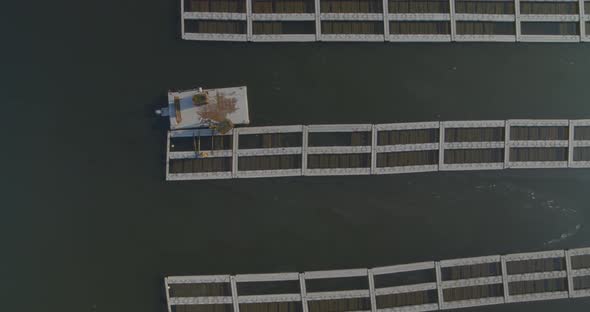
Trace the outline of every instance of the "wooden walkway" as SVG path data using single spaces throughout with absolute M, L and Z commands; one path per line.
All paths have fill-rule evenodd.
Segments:
M 226 311 L 230 312 L 257 311 L 277 312 L 281 311 L 300 312 L 331 311 L 399 312 L 406 311 L 431 311 L 498 304 L 583 297 L 590 296 L 590 248 L 560 250 L 438 261 L 434 261 L 377 268 L 297 273 L 197 276 L 174 276 L 164 278 L 169 312 L 196 311 Z
M 181 0 L 182 38 L 186 40 L 275 42 L 288 41 L 296 42 L 317 41 L 412 42 L 459 42 L 463 41 L 496 42 L 590 42 L 590 1 L 580 0 L 434 0 L 222 0 Z
M 389 174 L 419 172 L 461 170 L 481 170 L 523 168 L 590 168 L 590 120 L 508 120 L 504 121 L 459 121 L 383 124 L 326 125 L 253 127 L 237 128 L 223 136 L 208 129 L 169 131 L 167 145 L 166 180 L 188 180 L 272 177 Z

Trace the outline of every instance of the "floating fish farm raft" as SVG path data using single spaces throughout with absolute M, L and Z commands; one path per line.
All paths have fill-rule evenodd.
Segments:
M 352 42 L 455 42 L 467 41 L 492 42 L 590 42 L 590 1 L 580 0 L 181 0 L 181 26 L 182 38 L 187 40 L 275 42 L 337 41 Z
M 523 168 L 590 168 L 590 120 L 490 120 L 484 121 L 455 121 L 383 124 L 323 125 L 302 125 L 234 128 L 224 134 L 212 129 L 182 129 L 169 131 L 167 141 L 166 180 L 186 180 L 299 176 L 364 175 L 395 174 L 417 172 L 462 170 L 481 170 Z
M 164 279 L 169 312 L 314 312 L 337 311 L 391 312 L 432 311 L 499 304 L 584 297 L 590 296 L 590 248 L 561 250 L 426 262 L 376 268 L 296 273 L 196 276 L 171 276 Z

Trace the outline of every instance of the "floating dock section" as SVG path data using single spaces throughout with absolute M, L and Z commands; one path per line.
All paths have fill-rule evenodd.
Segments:
M 299 312 L 347 311 L 385 312 L 432 311 L 508 303 L 584 297 L 590 296 L 590 248 L 561 250 L 438 261 L 434 261 L 369 269 L 360 269 L 295 273 L 250 274 L 244 275 L 182 276 L 165 277 L 165 285 L 169 312 L 204 312 L 215 311 L 238 312 L 278 311 Z
M 462 170 L 484 170 L 518 168 L 590 168 L 590 120 L 501 120 L 497 121 L 456 121 L 386 124 L 322 125 L 305 125 L 236 128 L 223 135 L 209 129 L 195 129 L 173 130 L 168 133 L 166 171 L 166 180 L 187 180 L 303 176 L 360 175 Z
M 494 42 L 590 42 L 590 1 L 580 0 L 181 0 L 182 39 L 190 40 L 277 42 L 283 41 L 304 42 L 308 41 L 383 42 L 454 42 L 469 41 Z

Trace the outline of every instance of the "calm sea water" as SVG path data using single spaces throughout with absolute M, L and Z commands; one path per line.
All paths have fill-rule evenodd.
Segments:
M 7 311 L 126 311 L 163 312 L 165 308 L 162 281 L 164 275 L 295 271 L 376 266 L 468 256 L 590 246 L 588 190 L 590 170 L 555 170 L 416 174 L 368 177 L 330 177 L 164 183 L 164 123 L 153 115 L 153 109 L 162 104 L 167 88 L 248 86 L 252 124 L 365 123 L 436 120 L 531 118 L 590 118 L 588 75 L 590 71 L 590 45 L 575 44 L 253 44 L 184 42 L 178 39 L 178 1 L 105 1 L 89 3 L 24 2 L 3 8 L 2 88 L 3 92 L 2 213 L 0 223 L 3 308 Z M 475 308 L 467 311 L 588 311 L 590 299 Z

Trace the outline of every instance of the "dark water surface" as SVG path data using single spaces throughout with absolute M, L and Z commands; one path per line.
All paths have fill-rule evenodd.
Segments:
M 590 118 L 589 94 L 590 44 L 256 44 L 183 42 L 178 39 L 178 1 L 109 1 L 58 3 L 44 1 L 12 2 L 4 5 L 2 59 L 3 120 L 1 251 L 2 311 L 119 311 L 164 312 L 162 277 L 168 274 L 240 273 L 365 267 L 468 256 L 590 246 L 589 170 L 518 170 L 499 172 L 438 173 L 365 177 L 331 177 L 164 183 L 164 152 L 165 124 L 152 115 L 153 108 L 162 104 L 167 89 L 200 86 L 215 87 L 248 85 L 252 124 L 367 123 L 432 120 L 531 118 Z M 467 309 L 462 311 L 589 311 L 590 300 L 584 299 Z

